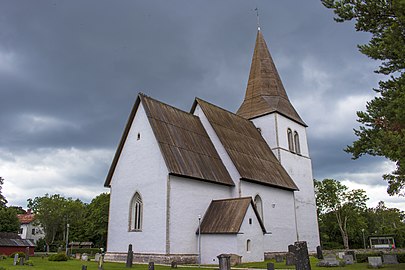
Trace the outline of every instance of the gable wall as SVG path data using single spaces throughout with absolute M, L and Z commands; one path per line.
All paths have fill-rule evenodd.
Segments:
M 240 197 L 239 189 L 240 175 L 239 173 L 221 142 L 200 106 L 198 103 L 194 111 L 194 115 L 198 116 L 212 142 L 222 161 L 233 181 L 236 187 L 232 189 L 232 195 L 229 197 Z
M 264 246 L 265 242 L 270 236 L 266 234 L 263 234 L 262 229 L 260 225 L 256 215 L 251 205 L 249 205 L 245 217 L 243 221 L 240 230 L 238 235 L 237 233 L 237 254 L 242 256 L 242 262 L 255 262 L 264 260 Z M 250 242 L 250 251 L 247 251 L 247 241 L 249 238 Z M 249 219 L 252 219 L 252 224 L 249 224 Z
M 233 187 L 205 182 L 193 179 L 174 176 L 170 176 L 170 253 L 191 254 L 198 254 L 198 237 L 196 233 L 198 229 L 198 216 L 201 215 L 202 219 L 212 200 L 218 199 L 222 199 L 231 197 L 231 191 Z
M 168 172 L 157 142 L 147 118 L 142 103 L 140 103 L 123 148 L 111 182 L 111 194 L 107 249 L 110 252 L 127 252 L 129 244 L 133 244 L 133 252 L 161 253 L 165 253 L 166 221 L 166 185 L 168 177 Z M 143 202 L 143 223 L 141 232 L 129 232 L 129 212 L 131 200 L 137 190 L 140 194 Z M 137 140 L 138 131 L 141 136 L 140 140 Z
M 264 252 L 281 252 L 287 251 L 289 244 L 293 244 L 296 240 L 296 229 L 294 207 L 294 192 L 257 184 L 245 181 L 242 181 L 242 192 L 243 196 L 250 196 L 254 199 L 257 194 L 261 197 L 263 206 L 263 219 L 266 231 L 271 233 L 271 235 L 264 237 Z

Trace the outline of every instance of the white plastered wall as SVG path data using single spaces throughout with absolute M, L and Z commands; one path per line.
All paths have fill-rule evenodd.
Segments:
M 117 164 L 111 183 L 111 193 L 109 217 L 107 250 L 110 252 L 127 252 L 129 244 L 132 244 L 134 252 L 146 253 L 165 253 L 166 221 L 166 185 L 168 177 L 168 172 L 157 142 L 144 110 L 142 103 L 140 103 L 129 132 Z M 129 212 L 131 200 L 136 191 L 140 193 L 143 202 L 142 231 L 129 231 Z M 138 132 L 141 138 L 138 140 Z
M 201 234 L 201 264 L 214 264 L 218 265 L 219 260 L 218 260 L 217 256 L 221 254 L 238 254 L 238 243 L 237 234 Z
M 263 220 L 267 232 L 272 234 L 266 236 L 264 239 L 264 251 L 269 252 L 280 252 L 288 250 L 288 244 L 293 244 L 297 239 L 294 208 L 294 195 L 292 191 L 289 191 L 244 181 L 242 181 L 242 193 L 244 197 L 250 196 L 254 199 L 257 194 L 261 197 L 263 206 Z
M 277 113 L 274 113 L 252 120 L 256 126 L 261 128 L 263 137 L 269 144 L 278 159 L 299 188 L 295 193 L 296 209 L 296 216 L 298 232 L 298 237 L 300 241 L 307 241 L 309 251 L 315 251 L 317 246 L 320 244 L 319 239 L 319 233 L 317 220 L 316 205 L 314 191 L 312 169 L 312 165 L 309 154 L 306 131 L 305 127 Z M 292 133 L 297 132 L 299 136 L 301 154 L 297 154 L 289 151 L 287 132 L 288 128 L 292 129 Z
M 196 233 L 198 228 L 198 216 L 203 217 L 212 200 L 219 199 L 223 199 L 231 197 L 231 191 L 233 187 L 205 182 L 188 178 L 174 176 L 170 176 L 170 228 L 169 232 L 170 238 L 170 254 L 198 254 L 198 237 Z

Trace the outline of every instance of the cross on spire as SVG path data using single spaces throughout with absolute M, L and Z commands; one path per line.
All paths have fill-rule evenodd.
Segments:
M 260 22 L 259 11 L 258 7 L 255 8 L 257 19 L 257 27 L 260 32 Z

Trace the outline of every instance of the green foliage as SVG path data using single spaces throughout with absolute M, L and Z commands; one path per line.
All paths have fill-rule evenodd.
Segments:
M 30 266 L 34 266 L 34 262 L 32 260 L 28 260 L 24 262 L 24 265 Z
M 355 130 L 355 135 L 359 137 L 352 145 L 347 147 L 345 151 L 352 153 L 354 160 L 365 154 L 376 156 L 383 156 L 396 163 L 396 168 L 393 172 L 382 176 L 389 184 L 387 191 L 390 195 L 404 195 L 405 181 L 405 131 L 405 87 L 405 0 L 321 0 L 326 7 L 333 9 L 336 15 L 335 20 L 339 22 L 355 20 L 355 27 L 357 31 L 368 32 L 372 35 L 368 44 L 359 45 L 359 51 L 373 59 L 381 61 L 381 64 L 376 72 L 387 76 L 385 80 L 379 82 L 379 88 L 375 90 L 379 96 L 367 103 L 366 112 L 357 112 L 358 120 L 361 124 L 359 130 Z
M 48 260 L 51 261 L 68 261 L 68 259 L 69 259 L 67 255 L 63 253 L 56 253 L 58 254 L 53 254 L 48 257 Z
M 70 232 L 72 237 L 68 238 L 74 242 L 75 237 L 80 237 L 78 233 L 81 229 L 83 225 L 83 220 L 85 204 L 79 200 L 74 200 L 70 198 L 67 199 L 58 194 L 50 195 L 46 194 L 45 196 L 28 200 L 28 208 L 32 209 L 36 215 L 36 218 L 45 230 L 45 243 L 46 241 L 48 252 L 49 250 L 49 246 L 53 244 L 56 240 L 65 240 L 67 224 L 70 224 Z
M 0 265 L 0 270 L 7 270 L 7 269 L 1 266 Z
M 90 204 L 86 207 L 86 226 L 85 224 L 86 232 L 86 236 L 88 237 L 89 241 L 93 242 L 96 247 L 106 247 L 108 224 L 109 209 L 110 195 L 106 193 L 102 193 L 92 200 Z
M 15 252 L 9 255 L 10 258 L 14 258 L 15 255 L 18 254 L 18 258 L 20 258 L 25 257 L 25 253 L 23 252 Z
M 358 189 L 350 190 L 338 181 L 333 179 L 325 179 L 321 181 L 314 180 L 316 200 L 322 242 L 336 242 L 336 238 L 331 240 L 330 236 L 333 235 L 333 231 L 339 231 L 340 233 L 344 248 L 349 249 L 349 239 L 358 232 L 361 228 L 365 226 L 365 219 L 362 213 L 364 213 L 366 209 L 366 202 L 368 198 L 364 190 Z
M 18 232 L 20 227 L 20 223 L 17 217 L 17 213 L 15 209 L 11 208 L 3 207 L 4 208 L 0 208 L 0 232 L 12 232 L 16 233 Z
M 4 183 L 4 178 L 0 177 L 0 208 L 6 207 L 7 202 L 6 198 L 2 195 L 2 186 Z

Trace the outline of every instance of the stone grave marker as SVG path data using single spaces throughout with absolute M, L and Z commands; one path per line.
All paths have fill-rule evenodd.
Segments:
M 228 254 L 221 254 L 218 256 L 217 257 L 219 261 L 219 270 L 230 270 L 231 268 L 230 261 L 230 257 L 232 257 Z
M 356 254 L 354 250 L 349 250 L 345 252 L 345 255 L 352 255 L 354 263 L 355 262 L 357 262 Z
M 294 253 L 290 252 L 288 252 L 286 256 L 286 265 L 289 266 L 295 265 L 295 257 Z
M 317 248 L 317 258 L 320 260 L 324 259 L 323 258 L 323 254 L 321 246 L 317 246 L 316 250 Z
M 277 254 L 276 256 L 275 254 L 275 261 L 279 263 L 282 262 L 284 261 L 282 260 L 284 260 L 282 255 Z
M 316 265 L 323 267 L 339 266 L 340 264 L 339 259 L 338 261 L 335 254 L 328 254 L 326 255 L 325 255 L 323 260 L 322 260 Z
M 382 267 L 382 258 L 380 257 L 368 257 L 368 259 L 369 267 L 374 268 L 378 268 Z
M 148 270 L 155 270 L 154 263 L 155 262 L 149 262 L 148 266 Z
M 397 264 L 399 263 L 397 259 L 397 255 L 395 254 L 383 254 L 383 264 Z
M 84 261 L 88 261 L 88 254 L 87 253 L 83 253 L 81 256 L 81 260 Z
M 128 249 L 126 263 L 126 268 L 132 268 L 133 260 L 133 255 L 132 244 L 129 244 Z
M 25 252 L 25 260 L 28 261 L 29 259 L 29 247 L 26 247 Z
M 354 260 L 352 255 L 348 254 L 346 255 L 344 255 L 343 259 L 346 265 L 350 265 L 354 263 Z
M 295 253 L 296 247 L 293 245 L 289 245 L 288 248 L 288 252 Z
M 99 262 L 100 258 L 101 258 L 101 254 L 100 253 L 96 253 L 95 256 L 95 260 L 94 258 L 95 262 Z
M 86 265 L 82 265 L 82 266 L 81 270 L 87 270 L 87 266 Z
M 339 259 L 343 259 L 343 258 L 345 254 L 345 252 L 338 252 L 338 255 Z
M 25 262 L 24 257 L 21 257 L 19 261 L 20 266 L 21 265 L 24 265 L 24 260 Z
M 80 260 L 81 258 L 81 254 L 80 253 L 76 253 L 75 255 L 75 259 Z
M 299 241 L 294 244 L 296 248 L 295 252 L 296 270 L 311 270 L 311 268 L 308 251 L 306 241 Z
M 18 260 L 19 256 L 18 254 L 15 254 L 14 257 L 13 265 L 15 265 L 13 266 L 17 265 Z
M 172 261 L 171 264 L 171 268 L 177 268 L 177 262 L 176 261 Z
M 267 270 L 274 270 L 275 268 L 274 267 L 274 263 L 270 263 L 272 262 L 268 263 L 267 264 Z

